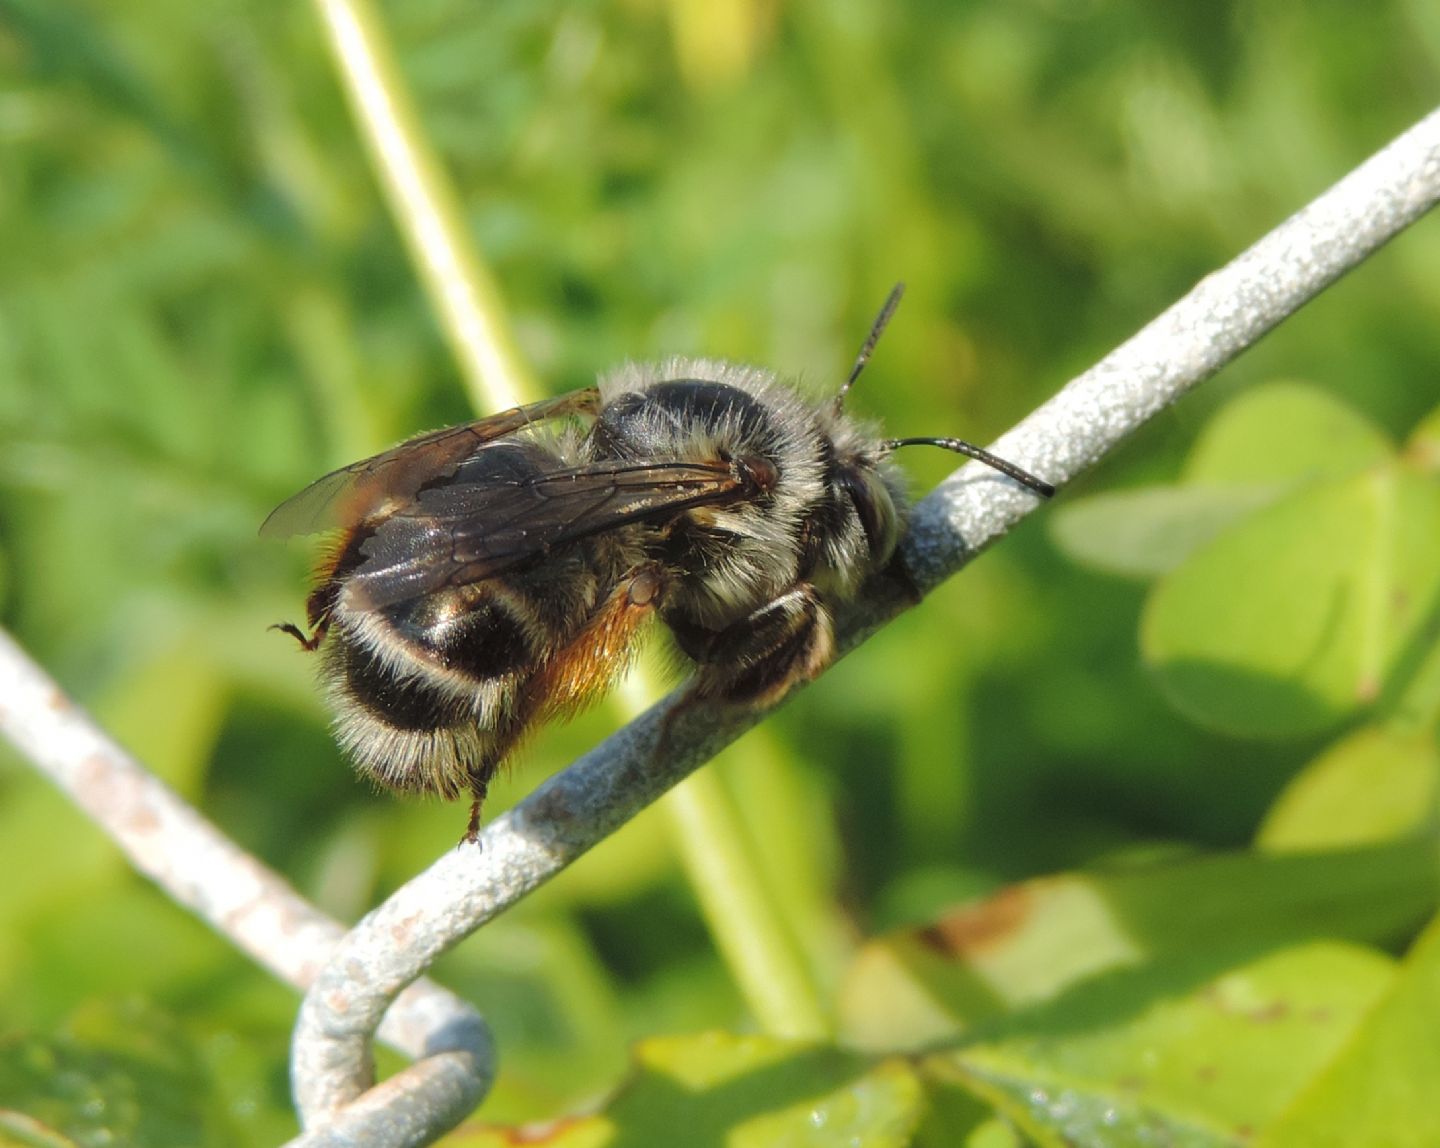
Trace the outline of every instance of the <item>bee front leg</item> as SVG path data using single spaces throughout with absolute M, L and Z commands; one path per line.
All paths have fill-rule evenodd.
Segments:
M 703 631 L 682 625 L 672 626 L 683 649 L 697 659 L 698 667 L 692 694 L 697 700 L 714 700 L 757 706 L 776 703 L 795 685 L 815 678 L 833 659 L 834 643 L 830 612 L 813 585 L 802 582 L 721 631 Z
M 716 702 L 755 707 L 776 703 L 795 685 L 815 678 L 833 659 L 834 643 L 830 611 L 811 584 L 802 582 L 721 631 L 711 630 L 681 618 L 665 619 L 682 652 L 698 663 L 693 685 L 663 719 L 653 754 L 662 761 L 666 755 L 674 725 L 686 712 L 702 704 Z

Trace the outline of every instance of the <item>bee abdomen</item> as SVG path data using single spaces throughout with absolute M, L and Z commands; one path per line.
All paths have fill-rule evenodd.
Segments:
M 362 772 L 388 788 L 452 797 L 472 786 L 475 778 L 488 778 L 512 743 L 523 720 L 522 687 L 544 649 L 543 630 L 536 625 L 536 609 L 528 595 L 491 584 L 436 594 L 378 611 L 338 611 L 323 665 L 336 715 L 337 738 Z
M 497 585 L 488 585 L 463 596 L 457 592 L 392 607 L 386 614 L 399 637 L 425 661 L 468 678 L 483 680 L 511 674 L 533 663 L 540 651 L 535 636 L 539 630 L 536 606 L 522 595 L 500 592 Z
M 359 643 L 343 641 L 337 644 L 337 676 L 343 678 L 343 688 L 356 705 L 362 708 L 376 720 L 399 731 L 432 729 L 455 724 L 473 713 L 471 700 L 445 682 L 423 672 L 404 673 L 392 662 L 382 659 Z

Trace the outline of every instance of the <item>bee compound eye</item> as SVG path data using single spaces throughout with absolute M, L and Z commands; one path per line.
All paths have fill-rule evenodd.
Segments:
M 628 599 L 631 604 L 638 607 L 650 606 L 658 596 L 661 588 L 659 576 L 655 571 L 646 569 L 640 572 L 631 580 L 628 591 Z
M 841 488 L 847 496 L 858 518 L 867 541 L 872 560 L 883 563 L 895 549 L 898 538 L 898 523 L 893 501 L 883 483 L 872 471 L 852 467 L 841 471 L 837 477 Z

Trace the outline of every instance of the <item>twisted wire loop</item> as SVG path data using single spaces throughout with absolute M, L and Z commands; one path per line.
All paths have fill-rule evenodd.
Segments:
M 316 909 L 278 875 L 236 845 L 110 738 L 8 634 L 0 629 L 0 731 L 90 817 L 99 824 L 139 870 L 281 980 L 302 991 L 310 987 L 348 930 L 346 926 Z M 439 1033 L 489 1051 L 489 1033 L 473 1008 L 449 991 L 426 981 L 416 981 L 398 995 L 377 1033 L 384 1042 L 411 1057 L 425 1057 L 436 1048 Z
M 668 721 L 673 698 L 662 702 L 540 787 L 481 834 L 480 848 L 453 850 L 394 894 L 341 942 L 302 1005 L 294 1041 L 292 1081 L 306 1131 L 293 1145 L 423 1145 L 459 1123 L 482 1098 L 494 1073 L 487 1042 L 461 1024 L 432 1032 L 432 1055 L 372 1089 L 369 1044 L 393 1000 L 445 951 L 603 839 L 763 717 L 758 711 L 692 709 Z M 991 449 L 1057 486 L 1080 474 L 1161 409 L 1204 380 L 1440 200 L 1440 111 L 1428 116 L 1187 295 L 1000 439 Z M 880 578 L 839 621 L 840 651 L 849 650 L 960 568 L 1038 505 L 1037 497 L 974 463 L 962 468 L 916 506 L 901 554 L 913 586 Z M 651 760 L 666 723 L 665 760 Z

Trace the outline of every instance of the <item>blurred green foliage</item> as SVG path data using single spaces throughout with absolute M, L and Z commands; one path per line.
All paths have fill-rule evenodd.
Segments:
M 1440 86 L 1440 10 L 1426 3 L 412 0 L 383 10 L 434 145 L 452 170 L 474 239 L 502 284 L 519 340 L 555 392 L 626 358 L 700 352 L 766 364 L 829 388 L 896 279 L 909 284 L 905 303 L 854 398 L 896 433 L 961 433 L 985 441 L 1427 110 Z M 267 624 L 299 614 L 307 555 L 255 537 L 267 510 L 318 473 L 420 429 L 470 417 L 433 318 L 377 191 L 311 6 L 272 1 L 0 0 L 0 618 L 128 747 L 320 905 L 354 917 L 453 842 L 462 813 L 374 796 L 352 778 L 326 733 L 305 663 Z M 1264 823 L 1266 849 L 1347 846 L 1434 824 L 1440 221 L 1425 220 L 798 699 L 723 768 L 783 904 L 801 907 L 805 948 L 825 991 L 853 1006 L 871 938 L 1009 882 L 1100 861 L 1243 847 Z M 0 1102 L 93 1143 L 96 1120 L 66 1119 L 93 1091 L 135 1143 L 270 1144 L 289 1129 L 284 1064 L 295 999 L 137 878 L 87 823 L 0 748 Z M 485 1116 L 534 1119 L 592 1100 L 619 1079 L 633 1039 L 751 1023 L 684 884 L 662 821 L 651 812 L 445 960 L 436 973 L 479 1005 L 496 1028 L 505 1068 Z M 856 1086 L 880 1090 L 895 1143 L 1013 1143 L 977 1095 L 1042 1144 L 1100 1127 L 1124 1057 L 1189 1029 L 1219 983 L 1307 1001 L 1335 1023 L 1359 1024 L 1355 1001 L 1394 991 L 1332 1079 L 1364 1083 L 1373 1049 L 1414 1053 L 1406 1009 L 1435 1006 L 1433 940 L 1400 963 L 1354 944 L 1252 948 L 1201 972 L 1101 989 L 1103 1022 L 1059 1045 L 1036 1042 L 1033 1017 L 929 1066 L 932 1094 L 923 1128 L 909 1071 L 876 1061 Z M 1325 917 L 1317 933 L 1400 948 L 1432 905 L 1426 851 L 1390 853 L 1356 919 Z M 614 723 L 601 711 L 544 734 L 499 791 L 502 805 Z M 1117 957 L 1161 962 L 1119 924 L 1040 980 L 1057 992 Z M 1292 1041 L 1316 1057 L 1331 1045 L 1273 1033 L 1258 1051 L 1222 1025 L 1205 1049 L 1234 1072 Z M 1149 898 L 1197 898 L 1223 935 L 1227 901 L 1247 880 L 1195 874 Z M 1182 1064 L 1147 1097 L 1176 1133 L 1206 1101 Z M 1303 1075 L 1214 1113 L 1244 1123 L 1278 1112 Z M 1069 1113 L 1026 1092 L 1038 1079 L 1079 1099 Z M 1097 1006 L 1062 998 L 1061 1028 L 1093 1023 Z M 1286 1119 L 1317 1128 L 1328 1111 L 1313 1094 Z M 944 458 L 910 457 L 918 488 L 942 475 Z M 972 988 L 972 943 L 942 946 Z M 767 1045 L 727 1052 L 795 1065 Z M 1070 933 L 1015 958 L 1024 970 Z M 850 1070 L 815 1068 L 822 1093 Z

